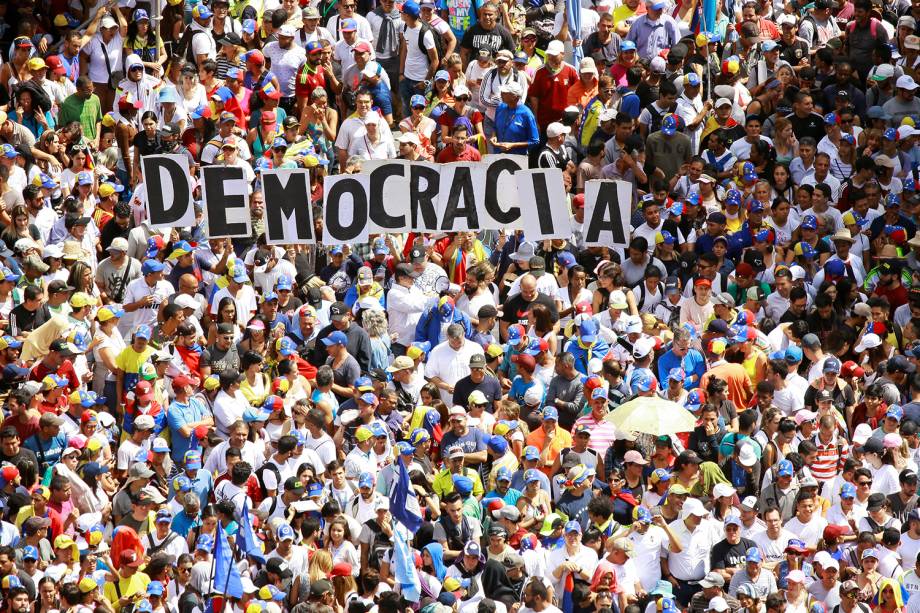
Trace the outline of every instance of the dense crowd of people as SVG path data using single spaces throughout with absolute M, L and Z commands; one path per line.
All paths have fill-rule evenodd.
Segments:
M 920 613 L 920 372 L 920 142 L 920 1 L 526 0 L 165 0 L 13 0 L 0 4 L 0 603 L 3 613 L 406 613 Z M 519 229 L 375 235 L 355 245 L 272 245 L 265 237 L 263 170 L 309 168 L 311 221 L 322 237 L 325 177 L 360 172 L 367 161 L 476 162 L 491 154 L 522 154 L 530 167 L 559 169 L 571 217 L 572 236 L 534 241 Z M 193 226 L 152 229 L 142 159 L 172 153 L 187 161 L 196 203 Z M 210 164 L 240 168 L 247 184 L 252 236 L 229 239 L 209 236 L 199 180 Z M 624 245 L 585 244 L 585 187 L 598 179 L 631 185 L 631 227 Z M 618 421 L 629 409 L 635 430 Z

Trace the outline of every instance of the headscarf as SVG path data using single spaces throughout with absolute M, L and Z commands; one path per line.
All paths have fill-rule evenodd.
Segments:
M 444 565 L 443 560 L 443 546 L 439 543 L 430 543 L 423 548 L 424 551 L 427 551 L 432 559 L 432 564 L 435 575 L 439 581 L 443 582 L 445 578 L 447 569 Z
M 905 594 L 905 590 L 898 582 L 893 579 L 885 577 L 880 580 L 877 591 L 872 604 L 877 607 L 881 601 L 881 595 L 886 587 L 891 587 L 894 595 L 895 604 L 898 609 L 902 609 L 909 595 Z
M 120 566 L 120 555 L 122 551 L 131 550 L 135 550 L 139 558 L 143 559 L 145 552 L 143 542 L 133 528 L 126 526 L 119 526 L 116 530 L 113 537 L 111 547 L 111 559 L 116 571 L 118 571 Z
M 720 467 L 715 462 L 704 462 L 700 465 L 699 480 L 695 483 L 691 489 L 691 495 L 696 497 L 707 496 L 711 495 L 712 490 L 716 484 L 723 483 L 733 485 L 725 476 Z
M 519 594 L 515 591 L 513 583 L 507 575 L 505 568 L 500 563 L 495 560 L 487 560 L 481 576 L 481 583 L 484 596 L 496 601 L 501 602 L 510 609 L 513 604 L 519 601 Z

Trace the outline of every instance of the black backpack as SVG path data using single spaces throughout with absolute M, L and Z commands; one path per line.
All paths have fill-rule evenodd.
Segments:
M 268 496 L 268 491 L 264 484 L 264 480 L 263 476 L 266 470 L 270 470 L 275 476 L 277 485 L 275 490 L 277 495 L 279 487 L 282 483 L 282 477 L 279 468 L 272 462 L 266 462 L 256 471 L 256 475 L 259 481 L 259 486 L 263 499 Z
M 416 43 L 421 52 L 427 56 L 427 50 L 424 45 L 424 37 L 427 32 L 431 32 L 439 62 L 444 59 L 444 50 L 445 48 L 443 38 L 436 30 L 432 28 L 425 22 L 420 19 L 419 21 L 420 25 L 419 33 Z
M 186 27 L 181 37 L 178 42 L 175 50 L 175 54 L 183 57 L 190 63 L 197 66 L 197 59 L 194 54 L 193 43 L 194 36 L 197 34 L 204 34 L 210 36 L 209 32 L 198 30 L 193 30 L 191 25 Z
M 369 567 L 375 570 L 380 570 L 380 562 L 384 559 L 386 554 L 392 547 L 392 543 L 389 538 L 385 535 L 375 520 L 371 519 L 366 521 L 364 525 L 372 532 L 372 537 L 368 553 L 368 563 Z

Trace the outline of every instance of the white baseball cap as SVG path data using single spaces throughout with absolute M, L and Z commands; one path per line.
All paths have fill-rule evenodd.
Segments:
M 908 75 L 903 75 L 897 79 L 896 83 L 896 87 L 900 89 L 915 90 L 919 87 L 912 77 Z
M 563 42 L 559 40 L 552 40 L 547 46 L 545 53 L 547 55 L 561 55 L 564 53 L 565 47 Z
M 571 132 L 571 128 L 562 124 L 558 122 L 552 122 L 547 128 L 547 137 L 551 138 L 555 138 L 563 134 L 567 134 Z

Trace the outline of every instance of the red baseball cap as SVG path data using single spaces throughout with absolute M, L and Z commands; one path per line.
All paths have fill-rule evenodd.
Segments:
M 59 56 L 55 55 L 51 55 L 45 59 L 45 63 L 49 70 L 55 75 L 60 76 L 66 74 L 66 69 L 63 64 Z
M 356 44 L 352 50 L 353 53 L 357 52 L 366 53 L 372 53 L 373 50 L 369 43 L 365 41 L 361 41 Z
M 701 278 L 697 278 L 694 282 L 694 287 L 710 287 L 711 289 L 712 284 L 709 279 Z

